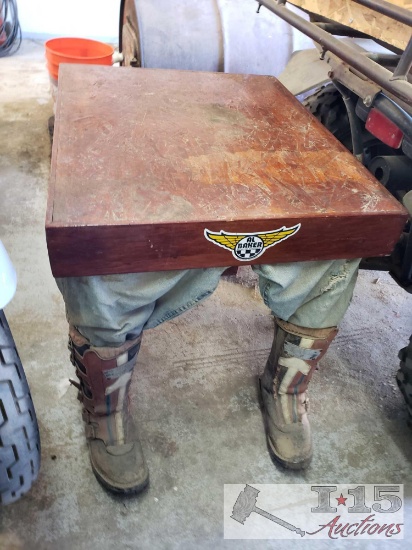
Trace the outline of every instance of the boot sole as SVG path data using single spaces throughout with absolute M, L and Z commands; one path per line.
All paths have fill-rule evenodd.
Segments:
M 135 486 L 124 488 L 112 484 L 98 473 L 92 463 L 92 469 L 95 476 L 98 481 L 104 488 L 112 493 L 120 495 L 135 495 L 142 492 L 148 488 L 149 484 L 149 474 L 143 482 Z
M 299 462 L 291 462 L 284 459 L 277 455 L 275 451 L 272 446 L 270 438 L 266 429 L 266 434 L 267 446 L 269 453 L 273 463 L 277 466 L 280 464 L 283 467 L 289 470 L 301 470 L 305 469 L 311 464 L 312 456 Z

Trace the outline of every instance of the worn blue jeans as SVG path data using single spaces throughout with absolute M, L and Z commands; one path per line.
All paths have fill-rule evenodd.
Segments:
M 61 278 L 56 281 L 65 301 L 67 318 L 94 346 L 120 346 L 128 339 L 139 335 L 143 330 L 154 327 L 183 313 L 213 293 L 217 286 L 221 275 L 226 268 L 212 268 L 102 276 Z M 260 291 L 264 301 L 276 317 L 303 327 L 314 328 L 324 328 L 338 325 L 351 301 L 358 270 L 359 260 L 336 260 L 332 261 L 298 262 L 283 264 L 253 266 L 254 271 L 258 274 Z

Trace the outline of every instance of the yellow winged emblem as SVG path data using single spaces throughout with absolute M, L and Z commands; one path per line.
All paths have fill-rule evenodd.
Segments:
M 229 233 L 224 231 L 216 232 L 205 229 L 204 234 L 207 240 L 223 248 L 231 250 L 233 255 L 237 260 L 248 261 L 257 258 L 263 254 L 266 249 L 275 245 L 285 240 L 295 234 L 300 228 L 302 224 L 298 224 L 288 228 L 284 226 L 275 230 L 259 233 Z

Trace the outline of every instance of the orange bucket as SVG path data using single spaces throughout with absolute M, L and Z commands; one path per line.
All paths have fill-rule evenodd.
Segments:
M 55 38 L 48 40 L 45 44 L 47 65 L 50 77 L 54 81 L 58 81 L 58 69 L 60 63 L 71 63 L 101 65 L 112 65 L 112 56 L 114 52 L 114 48 L 107 44 L 93 40 L 80 38 Z

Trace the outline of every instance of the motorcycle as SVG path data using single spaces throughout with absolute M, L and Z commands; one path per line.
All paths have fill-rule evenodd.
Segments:
M 38 425 L 33 403 L 28 384 L 18 352 L 3 309 L 11 300 L 15 293 L 17 285 L 17 278 L 15 270 L 4 246 L 0 239 L 0 505 L 6 505 L 17 500 L 30 489 L 32 485 L 37 478 L 40 466 L 40 441 Z

